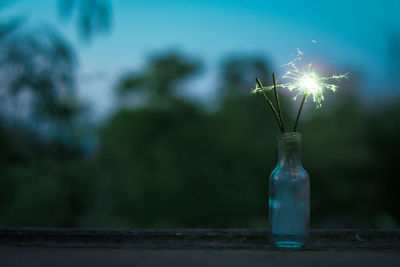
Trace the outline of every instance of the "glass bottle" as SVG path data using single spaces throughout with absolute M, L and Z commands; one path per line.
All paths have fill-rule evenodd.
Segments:
M 309 199 L 310 195 L 309 184 L 309 177 L 301 163 L 301 134 L 297 132 L 279 134 L 278 141 L 279 160 L 275 169 L 271 173 L 269 181 L 269 238 L 272 249 L 282 249 L 297 250 L 306 248 L 309 234 L 309 220 L 310 212 Z

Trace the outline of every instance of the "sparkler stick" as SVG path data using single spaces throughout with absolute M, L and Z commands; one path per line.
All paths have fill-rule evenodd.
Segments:
M 274 114 L 277 119 L 279 127 L 282 133 L 284 132 L 281 122 L 280 118 L 270 99 L 268 97 L 263 89 L 264 88 L 259 78 L 256 78 L 256 81 L 259 87 L 260 87 L 263 94 L 269 105 L 274 113 Z
M 280 104 L 279 97 L 276 85 L 276 78 L 275 73 L 272 73 L 273 80 L 273 84 L 275 96 L 276 104 L 277 104 L 278 114 L 280 119 L 281 127 L 282 132 L 285 132 L 285 128 L 284 127 L 282 114 Z
M 296 132 L 296 130 L 298 122 L 303 106 L 308 94 L 308 91 L 306 91 L 302 99 L 302 101 L 297 115 L 294 127 L 293 132 Z

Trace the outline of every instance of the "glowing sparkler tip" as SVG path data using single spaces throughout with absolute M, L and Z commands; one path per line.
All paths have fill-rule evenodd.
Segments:
M 299 61 L 303 58 L 301 57 L 304 53 L 301 50 L 297 48 L 297 55 L 295 59 L 284 65 L 288 69 L 284 74 L 279 80 L 283 79 L 287 83 L 278 83 L 277 86 L 279 88 L 285 88 L 290 91 L 294 91 L 297 93 L 293 99 L 296 100 L 300 96 L 308 95 L 305 97 L 312 97 L 313 102 L 315 102 L 317 108 L 321 107 L 324 99 L 323 93 L 327 90 L 329 90 L 336 93 L 338 86 L 332 83 L 332 82 L 340 80 L 348 77 L 348 73 L 342 74 L 335 74 L 331 76 L 327 77 L 321 76 L 312 68 L 312 63 L 308 64 L 307 68 L 304 70 L 302 70 L 295 65 L 296 61 Z M 254 88 L 250 91 L 254 94 L 261 93 L 271 90 L 274 86 L 264 86 L 260 87 L 257 83 Z
M 318 76 L 313 72 L 309 73 L 305 73 L 300 77 L 298 82 L 300 87 L 304 88 L 312 93 L 315 92 L 321 91 L 323 89 L 319 86 L 318 81 Z
M 316 104 L 317 109 L 323 104 L 321 104 L 324 99 L 323 93 L 327 90 L 334 92 L 337 90 L 338 86 L 330 82 L 337 81 L 344 78 L 347 78 L 348 73 L 342 74 L 336 74 L 329 77 L 319 76 L 317 72 L 312 68 L 312 63 L 308 64 L 306 70 L 301 70 L 296 66 L 295 61 L 300 61 L 303 54 L 303 52 L 297 49 L 298 56 L 292 61 L 286 64 L 288 69 L 282 77 L 284 79 L 288 82 L 281 84 L 279 84 L 278 87 L 286 88 L 290 91 L 298 92 L 294 98 L 295 101 L 298 96 L 307 94 L 307 97 L 310 96 Z

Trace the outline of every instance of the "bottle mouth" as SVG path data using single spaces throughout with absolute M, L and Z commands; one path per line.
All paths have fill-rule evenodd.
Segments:
M 284 132 L 286 133 L 281 133 L 278 137 L 278 145 L 280 146 L 284 145 L 286 146 L 288 145 L 293 146 L 298 146 L 301 144 L 302 138 L 301 133 L 297 132 Z

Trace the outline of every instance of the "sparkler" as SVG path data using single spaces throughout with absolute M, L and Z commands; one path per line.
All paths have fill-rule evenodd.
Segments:
M 254 93 L 262 92 L 264 94 L 268 91 L 275 89 L 275 95 L 277 96 L 276 88 L 284 88 L 297 93 L 293 99 L 294 101 L 300 96 L 302 96 L 301 104 L 298 112 L 293 130 L 295 133 L 298 122 L 304 103 L 310 95 L 315 103 L 317 108 L 320 108 L 324 99 L 324 92 L 329 91 L 336 92 L 338 86 L 332 83 L 341 79 L 346 78 L 348 73 L 329 76 L 329 77 L 320 76 L 312 67 L 312 63 L 308 64 L 307 69 L 302 70 L 296 66 L 296 61 L 301 61 L 303 53 L 297 48 L 297 55 L 295 59 L 283 66 L 288 68 L 287 70 L 280 80 L 284 80 L 286 83 L 275 84 L 271 86 L 263 87 L 260 83 L 251 91 Z M 281 131 L 283 127 L 282 117 L 280 115 L 280 122 L 282 126 Z M 279 99 L 277 99 L 278 110 L 280 111 Z
M 268 97 L 265 91 L 261 89 L 260 92 L 262 92 L 262 93 L 267 101 L 274 114 L 277 119 L 279 127 L 282 133 L 284 132 L 283 123 L 280 116 L 277 112 L 273 104 L 269 98 Z M 257 77 L 256 80 L 256 88 L 264 88 L 261 82 Z M 275 90 L 276 96 L 277 96 L 277 90 Z M 278 102 L 278 98 L 277 97 L 277 102 Z M 281 105 L 277 106 L 280 107 L 280 106 Z M 273 76 L 274 78 L 274 75 Z

